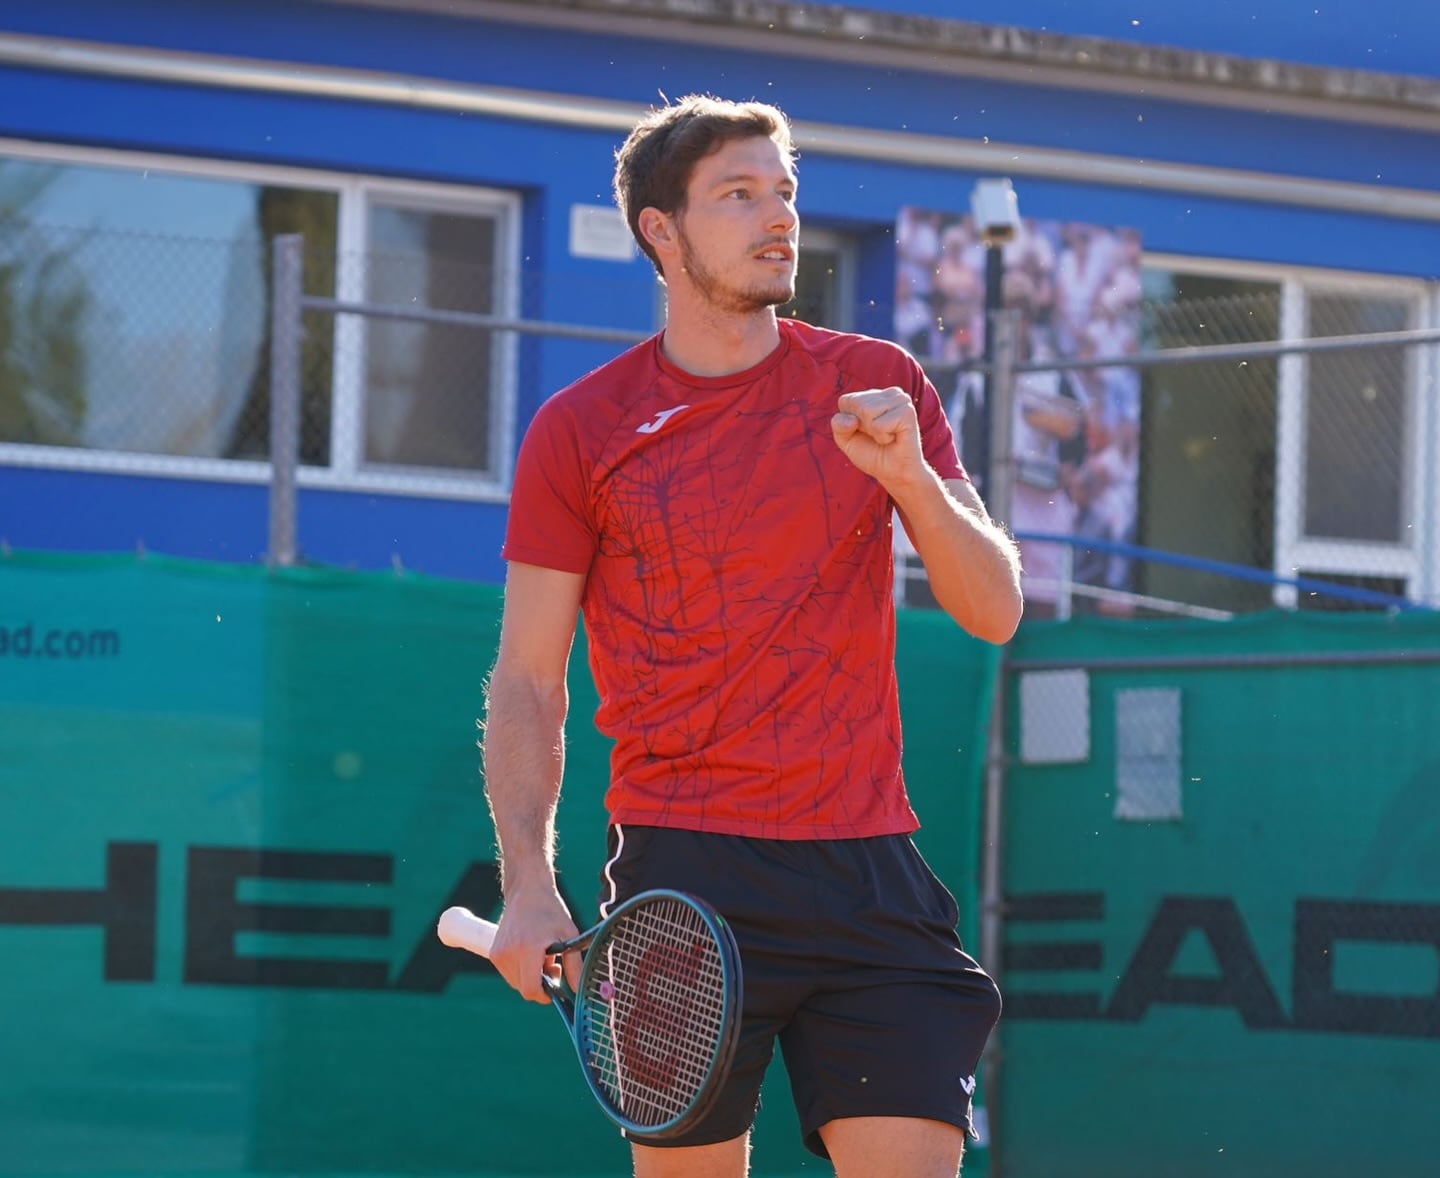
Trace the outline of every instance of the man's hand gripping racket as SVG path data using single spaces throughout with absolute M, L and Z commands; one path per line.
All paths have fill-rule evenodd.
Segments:
M 702 1118 L 728 1074 L 739 1029 L 742 989 L 740 962 L 733 934 L 722 917 L 701 899 L 679 892 L 655 889 L 632 897 L 594 927 L 570 940 L 550 945 L 548 954 L 585 951 L 577 988 L 545 975 L 543 983 L 574 1042 L 587 1083 L 605 1113 L 632 1138 L 658 1140 L 679 1134 Z M 463 908 L 449 908 L 441 915 L 436 932 L 444 944 L 488 957 L 497 927 Z

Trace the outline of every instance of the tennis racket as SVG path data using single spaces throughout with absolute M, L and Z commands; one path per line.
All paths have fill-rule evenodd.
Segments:
M 544 984 L 576 1047 L 585 1081 L 604 1112 L 632 1138 L 658 1140 L 678 1135 L 703 1117 L 728 1074 L 738 1036 L 742 998 L 742 974 L 733 933 L 720 915 L 701 899 L 677 891 L 654 890 L 640 893 L 616 908 L 605 920 L 573 939 L 548 946 L 550 955 L 584 949 L 578 989 L 546 976 Z M 442 943 L 487 957 L 498 926 L 454 906 L 443 913 L 436 929 Z

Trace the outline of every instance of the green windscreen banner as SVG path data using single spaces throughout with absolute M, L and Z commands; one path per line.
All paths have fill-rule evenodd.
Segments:
M 16 555 L 0 560 L 0 1175 L 571 1175 L 626 1175 L 629 1150 L 594 1107 L 554 1012 L 522 1002 L 482 960 L 442 947 L 433 934 L 438 913 L 454 902 L 491 916 L 499 909 L 493 838 L 478 773 L 477 720 L 499 633 L 500 589 L 402 576 L 203 565 L 164 559 Z M 962 936 L 976 950 L 983 760 L 999 655 L 936 614 L 901 615 L 900 656 L 907 771 L 924 826 L 916 842 L 962 903 Z M 567 780 L 559 818 L 561 885 L 582 925 L 595 918 L 604 846 L 602 798 L 610 748 L 596 735 L 582 633 L 572 665 Z M 771 1075 L 755 1145 L 757 1170 L 770 1175 L 814 1173 L 820 1164 L 801 1147 L 783 1075 Z
M 1217 623 L 1085 621 L 1027 626 L 1014 644 L 1004 703 L 1009 759 L 1005 808 L 1003 980 L 1006 1004 L 992 1123 L 1005 1178 L 1279 1176 L 1423 1175 L 1440 1171 L 1440 616 L 1274 614 Z

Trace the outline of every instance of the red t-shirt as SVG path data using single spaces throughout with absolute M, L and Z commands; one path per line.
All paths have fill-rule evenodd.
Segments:
M 898 385 L 915 398 L 927 459 L 942 479 L 965 477 L 941 402 L 917 362 L 895 344 L 781 320 L 781 343 L 763 362 L 744 372 L 709 379 L 690 375 L 666 360 L 656 336 L 546 401 L 521 446 L 503 556 L 508 560 L 587 575 L 581 605 L 600 702 L 596 726 L 615 743 L 606 802 L 612 821 L 779 839 L 849 838 L 912 832 L 919 826 L 904 789 L 894 643 L 892 503 L 880 484 L 851 465 L 833 441 L 830 421 L 841 393 Z

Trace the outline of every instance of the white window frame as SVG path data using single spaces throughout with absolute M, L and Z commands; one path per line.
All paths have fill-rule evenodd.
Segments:
M 334 375 L 330 466 L 308 469 L 314 486 L 459 498 L 480 498 L 498 502 L 508 500 L 513 464 L 518 350 L 515 332 L 496 332 L 493 337 L 490 379 L 491 411 L 486 475 L 408 467 L 369 467 L 364 462 L 365 391 L 364 370 L 366 328 L 371 316 L 336 315 L 335 356 L 349 358 L 346 364 L 337 363 Z M 376 204 L 418 211 L 466 215 L 491 215 L 497 223 L 496 270 L 502 275 L 493 315 L 518 319 L 520 197 L 514 193 L 416 182 L 357 178 L 342 192 L 337 236 L 342 259 L 367 254 L 370 211 Z M 337 269 L 337 301 L 365 303 L 365 268 L 341 264 Z
M 494 216 L 497 230 L 496 267 L 502 275 L 494 314 L 509 318 L 518 317 L 521 197 L 513 192 L 468 186 L 394 180 L 353 174 L 98 148 L 79 148 L 0 138 L 0 155 L 39 163 L 116 168 L 336 193 L 338 201 L 336 249 L 341 258 L 365 254 L 368 208 L 372 202 L 443 212 Z M 336 362 L 332 376 L 331 464 L 327 467 L 301 466 L 297 480 L 302 487 L 507 503 L 513 463 L 518 349 L 513 331 L 497 333 L 492 354 L 490 471 L 484 475 L 406 468 L 363 468 L 359 460 L 363 410 L 363 350 L 341 351 L 363 343 L 363 317 L 339 314 L 335 318 Z M 200 458 L 0 441 L 0 465 L 33 467 L 263 485 L 270 480 L 270 462 L 249 459 Z M 336 299 L 364 302 L 363 277 L 359 267 L 338 266 Z
M 1435 594 L 1440 568 L 1440 540 L 1435 528 L 1440 498 L 1435 486 L 1440 446 L 1440 415 L 1421 393 L 1434 382 L 1432 348 L 1416 348 L 1408 372 L 1405 418 L 1405 469 L 1402 473 L 1401 527 L 1408 539 L 1393 544 L 1304 535 L 1306 400 L 1309 358 L 1305 353 L 1288 353 L 1278 357 L 1275 495 L 1272 570 L 1277 577 L 1324 574 L 1385 577 L 1403 580 L 1409 596 L 1427 600 Z M 1313 291 L 1409 300 L 1413 303 L 1416 328 L 1440 318 L 1440 288 L 1414 279 L 1318 268 L 1288 267 L 1163 254 L 1145 254 L 1145 267 L 1213 277 L 1280 284 L 1280 336 L 1283 341 L 1307 340 L 1308 294 Z M 1279 608 L 1295 609 L 1299 594 L 1293 586 L 1275 586 L 1272 599 Z
M 1425 552 L 1436 546 L 1426 527 L 1425 459 L 1427 433 L 1433 433 L 1433 423 L 1424 420 L 1421 373 L 1426 349 L 1409 348 L 1407 352 L 1404 421 L 1399 530 L 1403 538 L 1395 543 L 1310 535 L 1304 530 L 1306 476 L 1309 466 L 1306 445 L 1310 354 L 1285 355 L 1281 360 L 1277 431 L 1276 514 L 1274 570 L 1278 576 L 1313 575 L 1373 576 L 1403 580 L 1407 595 L 1415 594 Z M 1424 321 L 1428 293 L 1422 282 L 1352 275 L 1307 276 L 1286 281 L 1282 296 L 1282 325 L 1286 339 L 1312 338 L 1308 323 L 1310 298 L 1316 292 L 1404 301 L 1411 305 L 1410 328 L 1418 329 Z M 1281 585 L 1275 592 L 1276 605 L 1293 609 L 1299 600 L 1295 588 Z

